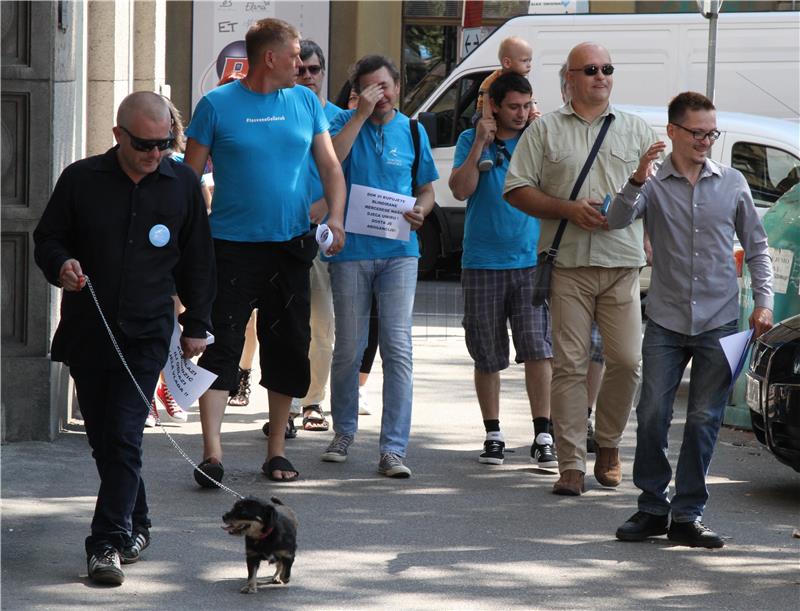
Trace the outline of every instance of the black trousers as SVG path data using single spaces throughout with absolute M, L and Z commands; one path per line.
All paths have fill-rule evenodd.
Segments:
M 121 550 L 130 536 L 134 526 L 150 527 L 144 482 L 141 477 L 143 428 L 149 407 L 143 400 L 126 371 L 73 366 L 70 372 L 73 377 L 88 439 L 100 478 L 100 484 L 90 535 L 86 540 L 86 551 L 91 552 L 107 543 Z M 158 380 L 159 369 L 139 371 L 133 369 L 134 376 L 146 397 L 152 397 Z
M 238 389 L 238 366 L 244 342 L 245 329 L 253 309 L 258 308 L 257 329 L 261 374 L 260 384 L 270 390 L 294 397 L 305 397 L 310 383 L 310 366 L 308 356 L 310 340 L 310 291 L 309 270 L 316 253 L 316 243 L 310 236 L 285 242 L 241 243 L 216 239 L 214 244 L 217 267 L 217 294 L 212 311 L 215 342 L 208 347 L 197 362 L 200 366 L 218 375 L 210 389 L 231 391 Z

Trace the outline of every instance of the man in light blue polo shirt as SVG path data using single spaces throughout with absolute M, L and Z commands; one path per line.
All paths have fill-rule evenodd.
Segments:
M 417 173 L 412 177 L 415 153 L 409 119 L 395 108 L 399 95 L 399 71 L 387 57 L 372 55 L 363 58 L 355 65 L 351 82 L 360 96 L 357 110 L 346 111 L 334 118 L 331 129 L 335 151 L 344 168 L 348 189 L 347 228 L 368 205 L 352 195 L 354 186 L 370 187 L 406 196 L 416 195 L 415 205 L 396 222 L 408 222 L 411 230 L 407 240 L 348 232 L 346 249 L 328 261 L 334 302 L 336 336 L 331 374 L 331 408 L 335 436 L 321 459 L 332 462 L 344 462 L 358 426 L 358 372 L 367 339 L 372 294 L 378 299 L 379 338 L 384 378 L 379 473 L 391 477 L 410 477 L 411 471 L 404 463 L 409 436 L 412 406 L 412 314 L 416 283 L 419 249 L 416 232 L 434 205 L 433 181 L 438 178 L 426 133 L 418 125 L 419 157 Z
M 260 347 L 261 385 L 269 390 L 270 427 L 267 456 L 261 470 L 272 480 L 284 482 L 297 479 L 299 472 L 284 455 L 284 432 L 288 421 L 291 398 L 305 396 L 309 385 L 309 269 L 317 252 L 315 240 L 308 232 L 312 189 L 309 166 L 313 158 L 318 168 L 330 210 L 328 224 L 334 236 L 331 252 L 339 252 L 344 245 L 343 218 L 345 187 L 342 173 L 328 134 L 328 122 L 314 93 L 304 87 L 295 87 L 300 60 L 299 34 L 293 26 L 278 19 L 262 19 L 249 29 L 245 39 L 249 66 L 246 77 L 210 91 L 198 104 L 189 128 L 185 162 L 200 175 L 210 154 L 214 161 L 215 188 L 210 219 L 218 272 L 217 295 L 212 314 L 215 337 L 214 349 L 206 352 L 199 364 L 219 376 L 199 401 L 205 454 L 194 476 L 199 485 L 213 488 L 223 475 L 221 425 L 229 392 L 238 388 L 238 364 L 244 341 L 244 330 L 253 308 L 259 308 L 257 331 Z
M 503 464 L 505 440 L 500 428 L 500 371 L 509 366 L 509 347 L 507 326 L 510 321 L 517 362 L 524 363 L 526 384 L 534 427 L 534 439 L 531 449 L 531 459 L 541 467 L 557 467 L 551 433 L 549 400 L 552 350 L 549 311 L 547 305 L 536 307 L 532 306 L 532 290 L 536 264 L 539 220 L 512 207 L 503 200 L 502 193 L 508 163 L 526 125 L 532 101 L 532 88 L 527 78 L 514 73 L 509 73 L 496 78 L 488 92 L 494 118 L 481 118 L 475 129 L 466 130 L 459 136 L 449 185 L 457 200 L 468 199 L 464 232 L 461 279 L 463 288 L 465 341 L 475 364 L 474 381 L 486 432 L 483 452 L 477 460 L 484 464 Z M 478 167 L 482 152 L 487 145 L 495 164 L 489 172 L 480 173 Z

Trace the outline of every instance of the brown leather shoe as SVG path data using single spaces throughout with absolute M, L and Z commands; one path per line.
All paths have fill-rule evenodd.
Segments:
M 553 485 L 553 493 L 558 495 L 575 496 L 580 496 L 585 489 L 584 484 L 585 474 L 579 470 L 573 469 L 568 469 L 561 473 L 559 480 Z
M 619 459 L 619 452 L 618 448 L 607 448 L 599 447 L 594 467 L 594 473 L 595 477 L 600 484 L 606 487 L 617 487 L 620 483 L 622 478 L 621 469 L 621 463 Z

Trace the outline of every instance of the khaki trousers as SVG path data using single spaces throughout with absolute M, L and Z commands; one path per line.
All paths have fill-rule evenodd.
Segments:
M 310 384 L 307 394 L 301 401 L 303 406 L 321 404 L 325 397 L 325 390 L 330 374 L 332 359 L 335 327 L 330 277 L 328 271 L 328 263 L 322 261 L 318 256 L 314 259 L 310 273 L 310 302 L 311 312 L 310 316 L 311 338 L 309 350 L 310 372 Z
M 551 394 L 551 417 L 553 421 L 560 473 L 571 468 L 586 473 L 587 399 L 587 373 L 590 356 L 591 321 L 596 320 L 603 340 L 606 369 L 596 407 L 595 437 L 600 447 L 618 447 L 629 416 L 640 373 L 641 351 L 641 316 L 639 288 L 639 270 L 635 268 L 604 268 L 600 267 L 560 268 L 553 269 L 550 301 L 554 355 Z

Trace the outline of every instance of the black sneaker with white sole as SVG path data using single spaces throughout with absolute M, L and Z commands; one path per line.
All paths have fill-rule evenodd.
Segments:
M 504 461 L 504 453 L 505 443 L 499 440 L 487 439 L 484 443 L 484 451 L 480 455 L 478 459 L 479 463 L 485 464 L 502 465 Z
M 540 433 L 536 436 L 531 448 L 531 461 L 540 467 L 549 468 L 558 466 L 558 460 L 554 448 L 552 435 L 546 433 Z
M 121 585 L 124 581 L 124 575 L 120 565 L 120 556 L 117 550 L 111 545 L 107 545 L 99 548 L 94 551 L 87 554 L 87 566 L 89 578 L 93 581 L 97 583 L 112 585 Z
M 132 564 L 138 561 L 141 556 L 141 552 L 149 546 L 150 542 L 150 536 L 149 529 L 144 527 L 135 527 L 132 535 L 123 549 L 120 555 L 121 564 Z

